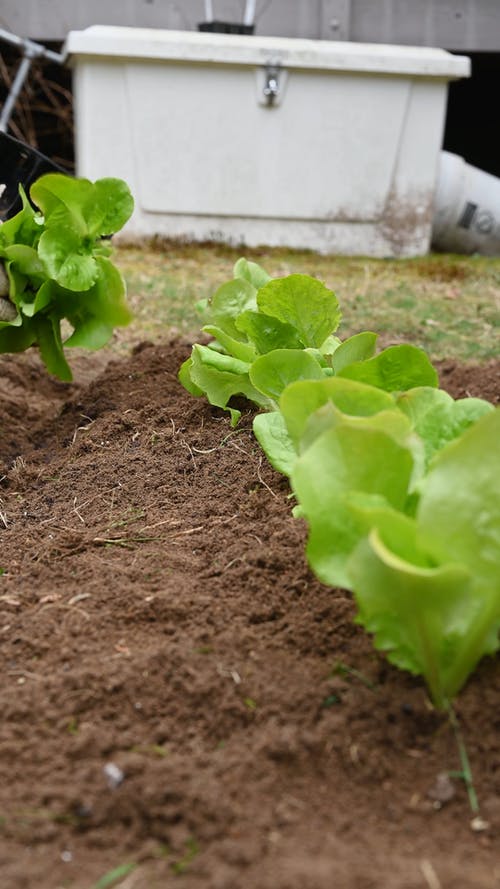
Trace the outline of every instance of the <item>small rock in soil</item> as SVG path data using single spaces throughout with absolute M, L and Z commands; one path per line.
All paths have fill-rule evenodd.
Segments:
M 427 795 L 429 798 L 440 804 L 443 804 L 450 801 L 455 795 L 455 787 L 449 775 L 445 772 L 442 772 L 437 775 L 434 785 L 428 790 Z
M 113 762 L 109 762 L 104 766 L 103 771 L 106 777 L 108 785 L 111 789 L 116 789 L 123 781 L 125 776 L 123 771 Z

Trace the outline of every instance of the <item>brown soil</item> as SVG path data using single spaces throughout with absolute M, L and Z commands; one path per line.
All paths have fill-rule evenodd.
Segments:
M 390 667 L 352 620 L 355 608 L 348 593 L 323 587 L 311 576 L 304 559 L 305 527 L 291 517 L 286 483 L 267 466 L 251 436 L 249 413 L 233 433 L 225 415 L 184 392 L 175 377 L 187 343 L 142 346 L 129 358 L 95 365 L 96 357 L 80 358 L 76 384 L 58 384 L 44 376 L 34 357 L 2 358 L 0 453 L 4 456 L 1 495 L 0 661 L 2 672 L 0 748 L 0 884 L 3 889 L 92 889 L 109 870 L 130 864 L 116 875 L 121 889 L 411 889 L 497 889 L 500 885 L 500 663 L 486 659 L 460 696 L 457 708 L 472 764 L 485 830 L 474 832 L 463 781 L 438 777 L 459 768 L 457 749 L 447 720 L 430 709 L 421 682 Z M 442 364 L 442 385 L 455 395 L 479 395 L 499 401 L 500 362 L 471 368 Z

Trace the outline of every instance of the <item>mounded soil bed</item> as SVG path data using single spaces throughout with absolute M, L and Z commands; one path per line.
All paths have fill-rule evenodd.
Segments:
M 0 747 L 0 884 L 3 889 L 92 889 L 108 871 L 129 864 L 116 874 L 121 889 L 441 889 L 493 889 L 500 886 L 500 662 L 485 659 L 460 696 L 456 707 L 471 761 L 485 829 L 474 832 L 463 781 L 441 776 L 460 767 L 449 722 L 430 708 L 421 682 L 391 667 L 352 620 L 355 610 L 350 594 L 322 586 L 309 572 L 304 556 L 305 526 L 292 518 L 286 482 L 267 465 L 251 435 L 251 413 L 232 431 L 226 415 L 184 392 L 176 380 L 177 369 L 190 350 L 186 342 L 139 346 L 131 357 L 105 364 L 102 356 L 80 358 L 75 384 L 61 384 L 47 378 L 32 355 L 3 358 L 0 388 L 2 423 L 0 653 L 2 669 Z M 440 366 L 442 386 L 456 396 L 479 395 L 497 403 L 500 395 L 500 362 L 469 368 L 446 362 Z

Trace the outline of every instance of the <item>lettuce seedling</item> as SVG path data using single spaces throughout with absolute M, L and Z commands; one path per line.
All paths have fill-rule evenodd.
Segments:
M 3 313 L 0 322 L 0 352 L 18 352 L 36 344 L 48 371 L 65 380 L 71 380 L 72 375 L 64 354 L 64 347 L 79 346 L 96 350 L 108 342 L 115 326 L 127 325 L 132 318 L 125 301 L 125 284 L 119 272 L 110 260 L 109 236 L 120 230 L 133 212 L 133 200 L 127 185 L 122 180 L 109 178 L 93 182 L 56 173 L 41 176 L 31 187 L 30 194 L 34 209 L 21 188 L 22 210 L 0 227 L 0 259 L 6 270 L 9 283 L 8 301 L 10 318 Z M 69 323 L 70 333 L 64 341 L 60 326 L 64 318 Z
M 296 379 L 297 363 L 307 363 L 314 376 L 323 374 L 322 366 L 327 366 L 327 356 L 339 343 L 332 335 L 340 320 L 340 312 L 335 295 L 318 280 L 304 275 L 292 275 L 282 279 L 271 279 L 257 264 L 241 259 L 234 266 L 234 279 L 222 285 L 211 298 L 197 305 L 207 321 L 201 330 L 214 338 L 208 346 L 195 345 L 191 356 L 182 366 L 179 373 L 180 382 L 194 395 L 204 394 L 212 404 L 229 410 L 233 426 L 238 422 L 240 411 L 228 405 L 232 395 L 243 395 L 265 411 L 277 407 L 277 398 L 286 381 Z M 256 379 L 249 373 L 259 358 L 269 355 L 281 356 L 285 377 L 280 387 L 276 388 L 256 370 Z M 292 366 L 287 370 L 287 360 Z
M 297 372 L 295 381 L 284 387 L 279 400 L 279 410 L 257 415 L 254 420 L 254 432 L 271 465 L 282 473 L 289 475 L 296 459 L 322 431 L 333 425 L 342 414 L 359 417 L 370 416 L 384 411 L 397 409 L 409 419 L 413 433 L 412 442 L 414 462 L 413 487 L 417 487 L 417 480 L 424 472 L 432 456 L 446 444 L 458 436 L 481 416 L 493 409 L 491 404 L 479 398 L 467 398 L 456 400 L 442 390 L 426 386 L 393 393 L 343 376 L 323 377 Z M 250 372 L 250 378 L 255 384 L 260 359 L 255 362 Z M 380 419 L 383 424 L 383 414 Z
M 435 705 L 445 710 L 483 656 L 494 653 L 499 649 L 500 611 L 500 477 L 498 463 L 498 442 L 500 438 L 500 410 L 496 409 L 482 417 L 461 435 L 436 454 L 423 484 L 415 518 L 396 516 L 386 507 L 372 511 L 369 505 L 358 504 L 357 510 L 371 526 L 370 533 L 362 538 L 349 559 L 347 570 L 359 609 L 359 622 L 374 634 L 376 647 L 386 651 L 393 664 L 425 678 Z
M 500 411 L 481 399 L 454 400 L 438 390 L 415 389 L 404 396 L 384 393 L 367 385 L 336 378 L 320 382 L 296 383 L 283 392 L 281 406 L 289 435 L 298 456 L 291 464 L 292 487 L 309 526 L 308 557 L 313 570 L 324 583 L 353 590 L 359 607 L 359 620 L 375 637 L 375 643 L 395 664 L 425 678 L 436 707 L 446 708 L 482 655 L 497 650 L 500 621 L 500 528 L 498 462 L 495 450 L 500 430 Z
M 221 286 L 210 300 L 198 304 L 207 321 L 202 329 L 214 339 L 208 346 L 194 345 L 192 356 L 182 365 L 179 375 L 180 382 L 194 395 L 205 394 L 211 404 L 230 410 L 232 425 L 237 423 L 241 412 L 228 404 L 233 395 L 242 394 L 265 410 L 277 410 L 280 395 L 289 383 L 303 379 L 319 379 L 335 375 L 362 381 L 389 391 L 403 391 L 414 386 L 437 386 L 437 374 L 423 351 L 411 345 L 392 346 L 375 356 L 377 334 L 367 331 L 357 334 L 343 342 L 335 335 L 342 316 L 335 294 L 320 281 L 310 276 L 295 274 L 273 280 L 256 264 L 240 259 L 234 267 L 234 279 Z M 255 429 L 258 436 L 267 429 L 284 430 L 278 418 L 267 421 L 258 419 Z M 226 358 L 219 367 L 213 358 L 213 351 Z

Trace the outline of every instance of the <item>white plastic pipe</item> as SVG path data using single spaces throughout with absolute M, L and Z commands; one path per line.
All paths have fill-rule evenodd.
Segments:
M 486 255 L 500 255 L 500 179 L 466 163 L 462 157 L 442 150 L 440 154 L 438 178 L 434 201 L 434 213 L 432 231 L 432 247 L 437 250 L 465 254 L 478 253 Z
M 213 5 L 212 0 L 205 0 L 205 20 L 208 22 L 212 22 L 214 19 L 213 9 Z

